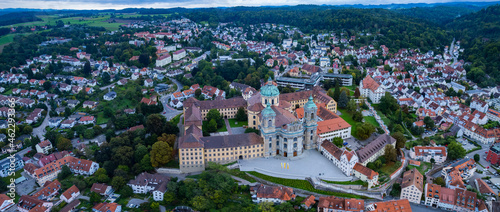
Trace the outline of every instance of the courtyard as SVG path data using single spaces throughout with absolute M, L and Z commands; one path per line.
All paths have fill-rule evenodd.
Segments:
M 275 177 L 291 179 L 299 179 L 303 180 L 308 177 L 318 177 L 325 180 L 334 181 L 349 181 L 353 178 L 347 176 L 329 160 L 316 150 L 310 149 L 312 150 L 305 150 L 302 155 L 294 158 L 286 158 L 279 156 L 275 157 L 251 159 L 252 160 L 240 160 L 239 162 L 241 171 L 255 171 L 267 175 Z

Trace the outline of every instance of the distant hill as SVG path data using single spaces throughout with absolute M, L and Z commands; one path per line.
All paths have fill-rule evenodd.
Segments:
M 455 19 L 446 25 L 446 28 L 451 31 L 456 38 L 461 41 L 463 47 L 465 47 L 464 57 L 466 61 L 472 62 L 472 65 L 468 71 L 468 77 L 484 86 L 488 85 L 492 86 L 500 84 L 500 5 L 494 5 L 474 13 L 469 14 Z
M 14 24 L 29 22 L 38 21 L 39 21 L 43 20 L 37 17 L 36 18 L 35 12 L 11 12 L 13 13 L 9 13 L 1 15 L 0 16 L 0 26 L 6 26 Z

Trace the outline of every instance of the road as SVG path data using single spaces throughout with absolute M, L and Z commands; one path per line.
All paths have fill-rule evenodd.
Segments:
M 104 90 L 110 88 L 108 87 L 115 86 L 113 85 L 119 81 L 116 81 L 112 83 L 111 84 L 100 88 L 100 90 Z M 130 78 L 122 78 L 125 79 L 130 80 Z
M 15 154 L 21 156 L 21 158 L 27 153 L 33 149 L 30 147 L 28 147 L 22 150 Z M 9 160 L 8 158 L 3 158 L 5 159 L 0 160 L 0 163 L 4 161 Z
M 51 109 L 50 110 L 50 105 L 47 105 L 48 109 L 46 116 L 42 124 L 38 127 L 33 129 L 33 133 L 31 133 L 35 136 L 38 136 L 42 142 L 44 139 L 44 135 L 46 130 L 45 129 L 48 124 L 50 117 L 49 112 Z
M 166 117 L 167 120 L 169 120 L 181 113 L 183 112 L 178 110 L 177 110 L 169 106 L 169 101 L 171 94 L 172 93 L 167 93 L 169 94 L 162 95 L 159 97 L 160 101 L 164 107 L 164 112 L 163 110 L 162 115 Z M 179 92 L 183 86 L 182 84 L 173 78 L 168 78 L 177 85 L 177 88 L 175 92 Z

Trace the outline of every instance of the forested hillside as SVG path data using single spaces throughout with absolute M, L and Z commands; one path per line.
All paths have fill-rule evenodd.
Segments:
M 13 24 L 29 22 L 37 21 L 41 21 L 43 19 L 38 18 L 35 14 L 34 12 L 13 12 L 15 13 L 10 13 L 2 15 L 0 15 L 0 26 L 12 25 Z
M 472 66 L 468 68 L 468 77 L 474 81 L 478 82 L 482 86 L 490 85 L 491 86 L 500 84 L 500 5 L 495 5 L 471 14 L 458 18 L 447 24 L 446 28 L 452 31 L 457 40 L 461 41 L 461 45 L 465 48 L 464 55 L 464 59 L 469 62 L 472 62 Z
M 192 10 L 185 15 L 196 22 L 207 21 L 211 24 L 222 22 L 233 22 L 237 24 L 249 24 L 272 23 L 284 24 L 297 27 L 302 31 L 306 33 L 316 33 L 324 31 L 330 31 L 345 32 L 349 36 L 361 31 L 376 34 L 381 34 L 376 39 L 390 48 L 420 48 L 424 51 L 428 50 L 433 47 L 445 44 L 452 41 L 446 34 L 444 30 L 432 24 L 424 23 L 418 19 L 407 17 L 389 10 L 383 9 L 321 9 L 318 7 L 296 6 L 298 7 L 274 8 L 264 8 L 259 10 L 254 8 L 244 10 L 243 8 L 218 9 L 206 9 Z
M 465 15 L 475 12 L 482 8 L 476 7 L 470 7 L 448 6 L 436 6 L 434 7 L 419 7 L 403 9 L 397 9 L 393 11 L 411 17 L 418 18 L 442 25 L 446 24 L 452 21 L 456 18 Z

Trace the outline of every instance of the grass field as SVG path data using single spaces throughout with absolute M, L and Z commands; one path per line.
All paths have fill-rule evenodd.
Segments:
M 8 43 L 12 42 L 15 35 L 19 35 L 17 34 L 10 34 L 0 37 L 0 45 L 8 44 Z
M 228 119 L 228 121 L 230 125 L 230 127 L 239 127 L 248 126 L 248 121 L 238 121 L 235 119 Z
M 375 117 L 371 116 L 364 116 L 364 120 L 369 123 L 370 123 L 376 127 L 378 127 L 381 125 L 376 121 Z
M 410 170 L 414 168 L 415 168 L 423 175 L 425 175 L 425 171 L 426 172 L 430 169 L 432 168 L 432 164 L 428 162 L 420 161 L 420 166 L 408 165 L 408 167 Z
M 305 180 L 287 179 L 274 177 L 262 174 L 254 171 L 247 172 L 254 176 L 262 179 L 268 181 L 286 186 L 305 190 L 321 194 L 327 195 L 331 195 L 339 197 L 353 198 L 362 199 L 369 199 L 366 197 L 352 194 L 337 192 L 319 190 L 314 188 L 309 182 Z
M 349 181 L 332 181 L 322 180 L 325 182 L 333 184 L 346 185 L 363 185 L 366 183 L 360 180 L 354 181 L 353 182 Z
M 377 170 L 373 170 L 380 173 L 384 173 L 388 175 L 388 176 L 398 169 L 402 165 L 399 161 L 395 163 L 393 162 L 387 163 L 379 169 Z

